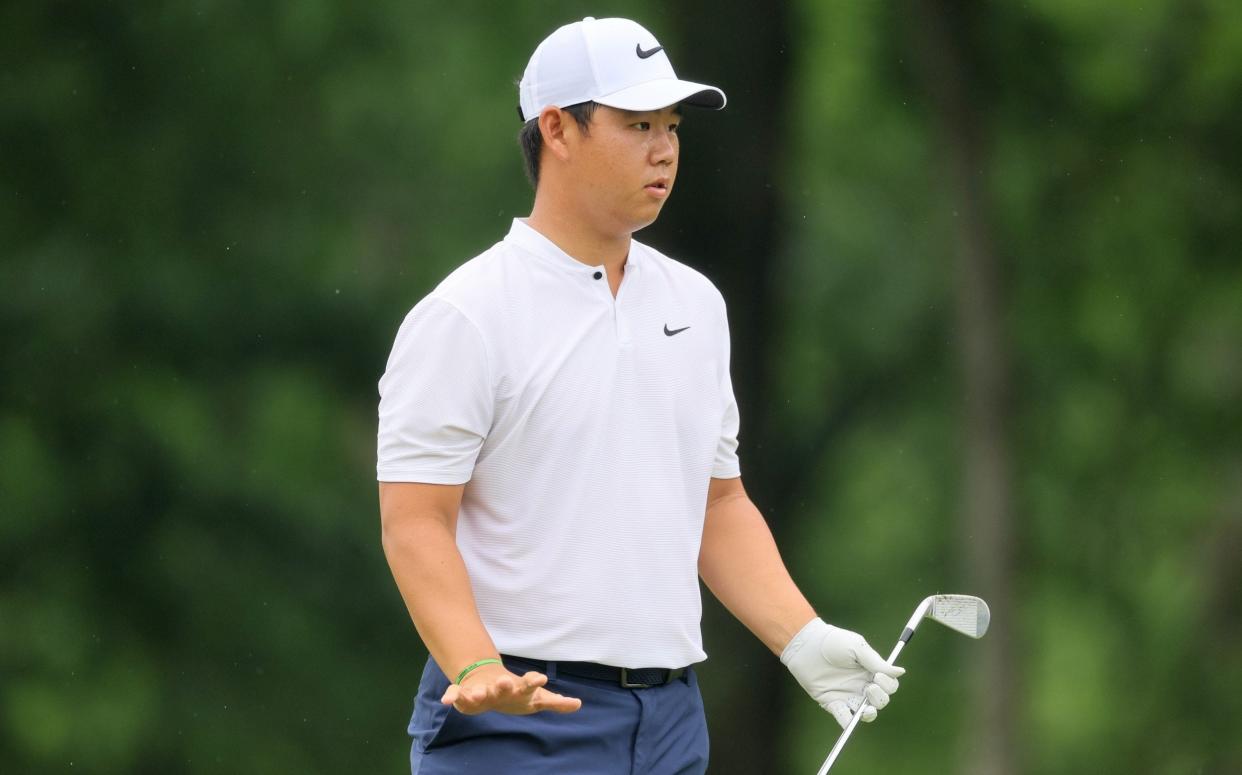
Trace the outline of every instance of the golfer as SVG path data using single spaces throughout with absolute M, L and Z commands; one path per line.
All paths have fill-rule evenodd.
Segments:
M 429 655 L 410 722 L 412 773 L 616 775 L 706 772 L 709 740 L 694 665 L 706 658 L 701 641 L 699 578 L 788 667 L 798 682 L 844 726 L 866 698 L 865 721 L 886 705 L 903 669 L 888 664 L 857 634 L 825 624 L 791 581 L 764 520 L 743 489 L 737 452 L 738 413 L 731 386 L 729 335 L 723 298 L 706 277 L 632 238 L 656 219 L 676 184 L 682 107 L 724 108 L 722 90 L 676 78 L 666 49 L 644 28 L 628 19 L 586 19 L 558 28 L 535 49 L 520 83 L 521 144 L 536 197 L 529 218 L 515 219 L 503 240 L 458 268 L 408 314 L 398 332 L 379 389 L 378 476 L 385 556 Z

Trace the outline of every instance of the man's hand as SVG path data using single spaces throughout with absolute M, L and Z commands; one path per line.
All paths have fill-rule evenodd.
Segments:
M 577 711 L 582 705 L 581 699 L 566 697 L 543 688 L 548 680 L 546 675 L 533 671 L 518 677 L 497 663 L 481 667 L 470 673 L 461 685 L 451 684 L 441 699 L 443 704 L 452 706 L 462 713 L 473 715 L 488 711 L 517 715 L 525 715 L 547 710 L 559 713 L 567 713 Z
M 808 694 L 834 717 L 843 728 L 848 725 L 854 713 L 862 706 L 864 697 L 870 706 L 863 712 L 862 721 L 871 722 L 876 718 L 877 712 L 888 704 L 890 695 L 898 690 L 897 678 L 905 673 L 905 669 L 889 664 L 856 633 L 826 624 L 822 619 L 816 618 L 803 627 L 786 646 L 780 658 Z

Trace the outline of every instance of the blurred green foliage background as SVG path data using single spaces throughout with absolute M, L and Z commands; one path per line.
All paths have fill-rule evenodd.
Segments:
M 402 315 L 453 267 L 497 241 L 531 203 L 516 144 L 516 82 L 534 45 L 556 26 L 584 15 L 636 17 L 664 43 L 682 77 L 720 84 L 731 100 L 723 113 L 687 115 L 677 194 L 643 239 L 708 273 L 731 304 L 746 486 L 770 520 L 796 577 L 827 620 L 861 631 L 884 652 L 923 595 L 967 591 L 993 601 L 994 634 L 977 643 L 923 630 L 902 659 L 910 671 L 894 704 L 849 744 L 841 772 L 1108 773 L 1242 773 L 1242 352 L 1242 5 L 1224 0 L 1036 0 L 1020 3 L 709 2 L 372 2 L 7 2 L 0 11 L 0 772 L 407 772 L 405 726 L 424 656 L 381 553 L 374 479 L 375 386 Z M 713 773 L 813 772 L 837 734 L 835 726 L 752 638 L 709 601 L 703 682 L 713 734 Z

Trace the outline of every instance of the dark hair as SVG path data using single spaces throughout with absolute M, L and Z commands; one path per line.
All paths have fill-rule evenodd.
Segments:
M 537 115 L 523 124 L 518 136 L 518 141 L 522 151 L 527 176 L 533 187 L 537 188 L 539 180 L 541 153 L 543 144 L 543 140 Z M 589 124 L 599 103 L 588 101 L 564 107 L 563 110 L 571 115 L 584 134 L 589 133 Z

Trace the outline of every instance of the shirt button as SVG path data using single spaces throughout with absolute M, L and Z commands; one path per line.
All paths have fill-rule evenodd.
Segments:
M 593 278 L 597 280 L 601 279 L 603 276 L 602 272 L 598 271 L 597 271 L 593 273 Z

